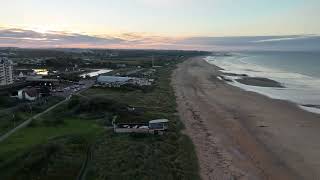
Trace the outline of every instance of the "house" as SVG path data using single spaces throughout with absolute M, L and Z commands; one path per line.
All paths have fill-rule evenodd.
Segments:
M 15 74 L 17 74 L 19 78 L 26 78 L 28 76 L 34 76 L 37 74 L 31 69 L 15 69 Z
M 168 130 L 168 126 L 169 120 L 165 119 L 159 119 L 155 120 L 152 120 L 148 122 L 150 123 L 128 123 L 114 124 L 113 122 L 114 128 L 114 132 L 117 133 L 132 133 L 157 134 L 163 134 L 165 130 L 166 131 Z
M 33 88 L 24 88 L 26 89 L 19 90 L 18 93 L 18 97 L 21 101 L 22 100 L 34 101 L 40 97 L 40 94 L 37 89 Z
M 126 68 L 128 66 L 125 64 L 116 64 L 116 67 L 119 68 Z
M 168 124 L 169 120 L 167 119 L 156 119 L 158 120 L 153 120 L 149 121 L 149 129 L 155 131 L 164 131 L 168 129 Z

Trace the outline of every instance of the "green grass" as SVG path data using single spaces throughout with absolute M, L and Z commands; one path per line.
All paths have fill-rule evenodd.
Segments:
M 31 113 L 19 111 L 14 112 L 8 111 L 9 112 L 3 113 L 0 116 L 0 135 L 2 135 L 9 131 L 20 124 L 21 123 L 30 118 L 32 115 Z M 13 115 L 15 116 L 15 120 L 13 122 Z
M 147 136 L 131 135 L 115 135 L 111 133 L 101 137 L 101 142 L 96 146 L 93 158 L 95 163 L 91 170 L 92 175 L 91 179 L 126 179 L 130 180 L 153 179 L 162 179 L 171 180 L 180 179 L 189 180 L 199 179 L 197 164 L 197 159 L 193 150 L 193 145 L 187 136 L 179 135 L 173 133 L 169 133 L 161 137 L 151 135 Z
M 1 135 L 9 131 L 31 117 L 43 111 L 49 107 L 52 106 L 62 100 L 61 98 L 55 97 L 48 97 L 46 103 L 41 103 L 33 102 L 32 109 L 33 109 L 31 114 L 31 112 L 29 106 L 27 102 L 23 102 L 17 101 L 17 104 L 15 105 L 15 109 L 2 110 L 0 113 L 0 135 Z M 15 118 L 13 122 L 13 114 Z
M 16 159 L 28 152 L 34 147 L 41 144 L 44 144 L 50 140 L 60 136 L 70 135 L 77 134 L 82 134 L 86 135 L 91 136 L 102 131 L 102 128 L 95 124 L 89 121 L 80 120 L 74 119 L 66 119 L 65 124 L 61 125 L 55 127 L 51 126 L 36 125 L 32 127 L 28 127 L 21 130 L 17 132 L 4 141 L 0 143 L 0 168 L 5 166 L 10 163 L 16 161 Z

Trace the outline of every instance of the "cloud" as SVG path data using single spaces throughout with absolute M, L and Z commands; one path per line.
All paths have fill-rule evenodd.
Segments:
M 135 44 L 173 44 L 180 38 L 167 37 L 161 36 L 151 35 L 147 33 L 125 33 L 120 35 L 120 38 L 124 39 L 128 42 L 126 43 Z
M 32 30 L 28 30 L 16 28 L 0 28 L 0 46 L 5 47 L 11 46 L 12 47 L 39 48 L 69 47 L 80 48 L 132 48 L 155 49 L 181 49 L 204 50 L 225 50 L 229 51 L 236 50 L 299 50 L 303 51 L 320 50 L 320 36 L 316 35 L 300 35 L 278 36 L 250 36 L 228 37 L 195 37 L 183 38 L 158 36 L 146 33 L 124 33 L 117 35 L 109 36 L 111 35 L 98 36 L 76 33 L 72 33 L 60 31 L 50 31 L 42 33 Z
M 278 37 L 274 38 L 266 39 L 255 41 L 254 42 L 258 43 L 265 42 L 269 42 L 284 41 L 297 40 L 302 39 L 306 39 L 316 37 L 316 35 L 291 35 L 293 36 L 288 36 Z
M 320 35 L 290 35 L 288 36 L 251 36 L 229 37 L 195 37 L 187 38 L 177 42 L 177 44 L 186 45 L 190 45 L 201 47 L 214 50 L 287 50 L 314 51 L 312 50 L 320 51 Z
M 175 38 L 166 37 L 151 35 L 147 33 L 124 33 L 119 35 L 109 36 L 99 36 L 89 35 L 77 33 L 71 33 L 60 31 L 49 31 L 45 33 L 41 33 L 33 30 L 29 30 L 13 28 L 8 29 L 2 28 L 0 31 L 0 46 L 25 47 L 40 48 L 63 47 L 69 47 L 92 48 L 127 48 L 167 48 L 164 46 L 168 46 L 175 43 L 177 39 Z
M 95 46 L 104 45 L 117 44 L 123 42 L 124 40 L 119 38 L 113 37 L 101 37 L 82 34 L 61 32 L 53 31 L 44 33 L 40 33 L 32 30 L 16 29 L 0 29 L 0 45 L 5 45 L 29 47 L 53 47 L 67 45 L 67 46 L 74 45 L 74 46 L 81 45 Z
M 165 8 L 182 7 L 180 6 L 188 4 L 192 3 L 192 0 L 135 0 L 136 2 L 144 5 L 148 7 L 161 8 Z

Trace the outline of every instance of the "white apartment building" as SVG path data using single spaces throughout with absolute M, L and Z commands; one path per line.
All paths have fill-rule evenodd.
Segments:
M 3 57 L 0 57 L 0 86 L 4 85 L 8 85 L 13 83 L 13 65 L 12 61 L 7 58 Z

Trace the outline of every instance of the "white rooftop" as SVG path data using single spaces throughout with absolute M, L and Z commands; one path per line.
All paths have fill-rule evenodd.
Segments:
M 149 121 L 150 124 L 159 123 L 166 123 L 170 121 L 167 119 L 156 119 L 158 120 L 153 120 Z
M 98 82 L 110 83 L 121 82 L 125 82 L 133 78 L 127 77 L 111 76 L 106 76 L 100 75 L 97 79 Z

